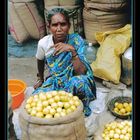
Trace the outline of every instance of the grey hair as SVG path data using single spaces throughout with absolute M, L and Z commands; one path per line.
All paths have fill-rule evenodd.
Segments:
M 54 15 L 59 13 L 63 15 L 64 15 L 65 18 L 68 23 L 69 24 L 70 24 L 68 12 L 64 9 L 62 8 L 54 8 L 48 11 L 46 16 L 48 17 L 46 17 L 49 24 L 51 23 L 51 19 L 53 15 L 54 17 Z

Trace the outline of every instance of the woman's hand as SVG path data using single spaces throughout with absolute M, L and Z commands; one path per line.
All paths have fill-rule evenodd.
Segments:
M 63 43 L 59 42 L 61 43 L 58 43 L 53 46 L 51 46 L 55 48 L 54 54 L 53 52 L 53 55 L 57 55 L 63 52 L 72 52 L 72 54 L 75 53 L 75 48 L 72 46 L 68 44 Z
M 36 89 L 42 86 L 43 82 L 42 80 L 38 80 L 34 85 L 34 87 L 33 85 L 34 89 Z

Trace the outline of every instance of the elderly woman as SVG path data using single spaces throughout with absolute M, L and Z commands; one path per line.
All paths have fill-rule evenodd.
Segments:
M 70 24 L 69 18 L 67 13 L 64 9 L 58 8 L 57 9 L 53 9 L 48 12 L 48 27 L 51 33 L 40 40 L 38 44 L 38 47 L 36 55 L 37 60 L 38 72 L 38 77 L 39 77 L 38 81 L 35 86 L 34 84 L 35 91 L 32 93 L 35 94 L 41 91 L 45 92 L 55 90 L 64 90 L 68 92 L 72 93 L 77 96 L 82 100 L 84 106 L 84 110 L 85 116 L 89 116 L 91 114 L 91 110 L 89 107 L 89 103 L 96 98 L 96 88 L 94 80 L 93 73 L 88 62 L 87 61 L 84 54 L 85 44 L 85 43 L 81 36 L 77 34 L 73 33 L 74 34 L 69 34 Z M 48 67 L 49 73 L 50 73 L 44 82 L 44 67 L 45 63 Z

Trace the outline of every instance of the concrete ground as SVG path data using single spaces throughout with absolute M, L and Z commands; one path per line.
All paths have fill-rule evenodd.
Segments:
M 123 96 L 127 95 L 128 96 L 132 96 L 131 87 L 125 87 L 127 86 L 121 83 L 119 85 L 115 85 L 108 82 L 103 81 L 99 79 L 95 78 L 97 89 L 98 87 L 97 103 L 96 100 L 93 104 L 93 108 L 94 112 L 89 118 L 86 118 L 86 126 L 88 134 L 87 133 L 88 137 L 87 140 L 99 140 L 101 139 L 97 136 L 95 135 L 97 134 L 95 130 L 102 128 L 104 123 L 116 119 L 113 115 L 111 115 L 107 108 L 107 103 L 112 97 L 123 95 Z M 8 72 L 9 76 L 8 79 L 19 79 L 24 81 L 27 85 L 27 87 L 32 87 L 37 79 L 36 75 L 37 71 L 36 59 L 35 57 L 27 58 L 28 57 L 24 58 L 9 57 L 8 60 Z M 13 121 L 17 137 L 18 137 L 19 140 L 21 137 L 21 133 L 20 128 L 18 122 L 18 116 L 19 110 L 17 109 L 18 110 L 14 110 L 14 114 Z M 97 123 L 100 125 L 95 125 L 97 120 L 98 120 L 98 122 L 102 121 L 102 123 Z M 99 110 L 96 110 L 100 105 L 100 113 L 98 112 Z M 102 112 L 101 111 L 102 108 Z
M 9 57 L 8 60 L 8 79 L 19 79 L 24 81 L 27 85 L 28 86 L 33 86 L 35 82 L 37 79 L 36 75 L 37 73 L 37 69 L 36 58 L 34 57 L 29 58 L 25 57 L 26 58 Z M 102 80 L 95 78 L 97 87 L 103 87 L 102 82 Z M 47 74 L 47 69 L 45 72 L 46 76 Z

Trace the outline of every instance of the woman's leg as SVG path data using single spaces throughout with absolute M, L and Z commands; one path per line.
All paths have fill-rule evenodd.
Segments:
M 89 116 L 91 113 L 91 108 L 90 110 L 89 105 L 90 101 L 94 100 L 96 97 L 96 87 L 93 79 L 90 78 L 85 75 L 80 75 L 82 76 L 75 76 L 71 78 L 67 84 L 66 83 L 65 90 L 68 92 L 70 92 L 79 97 L 82 101 L 84 105 L 84 112 L 86 116 Z

